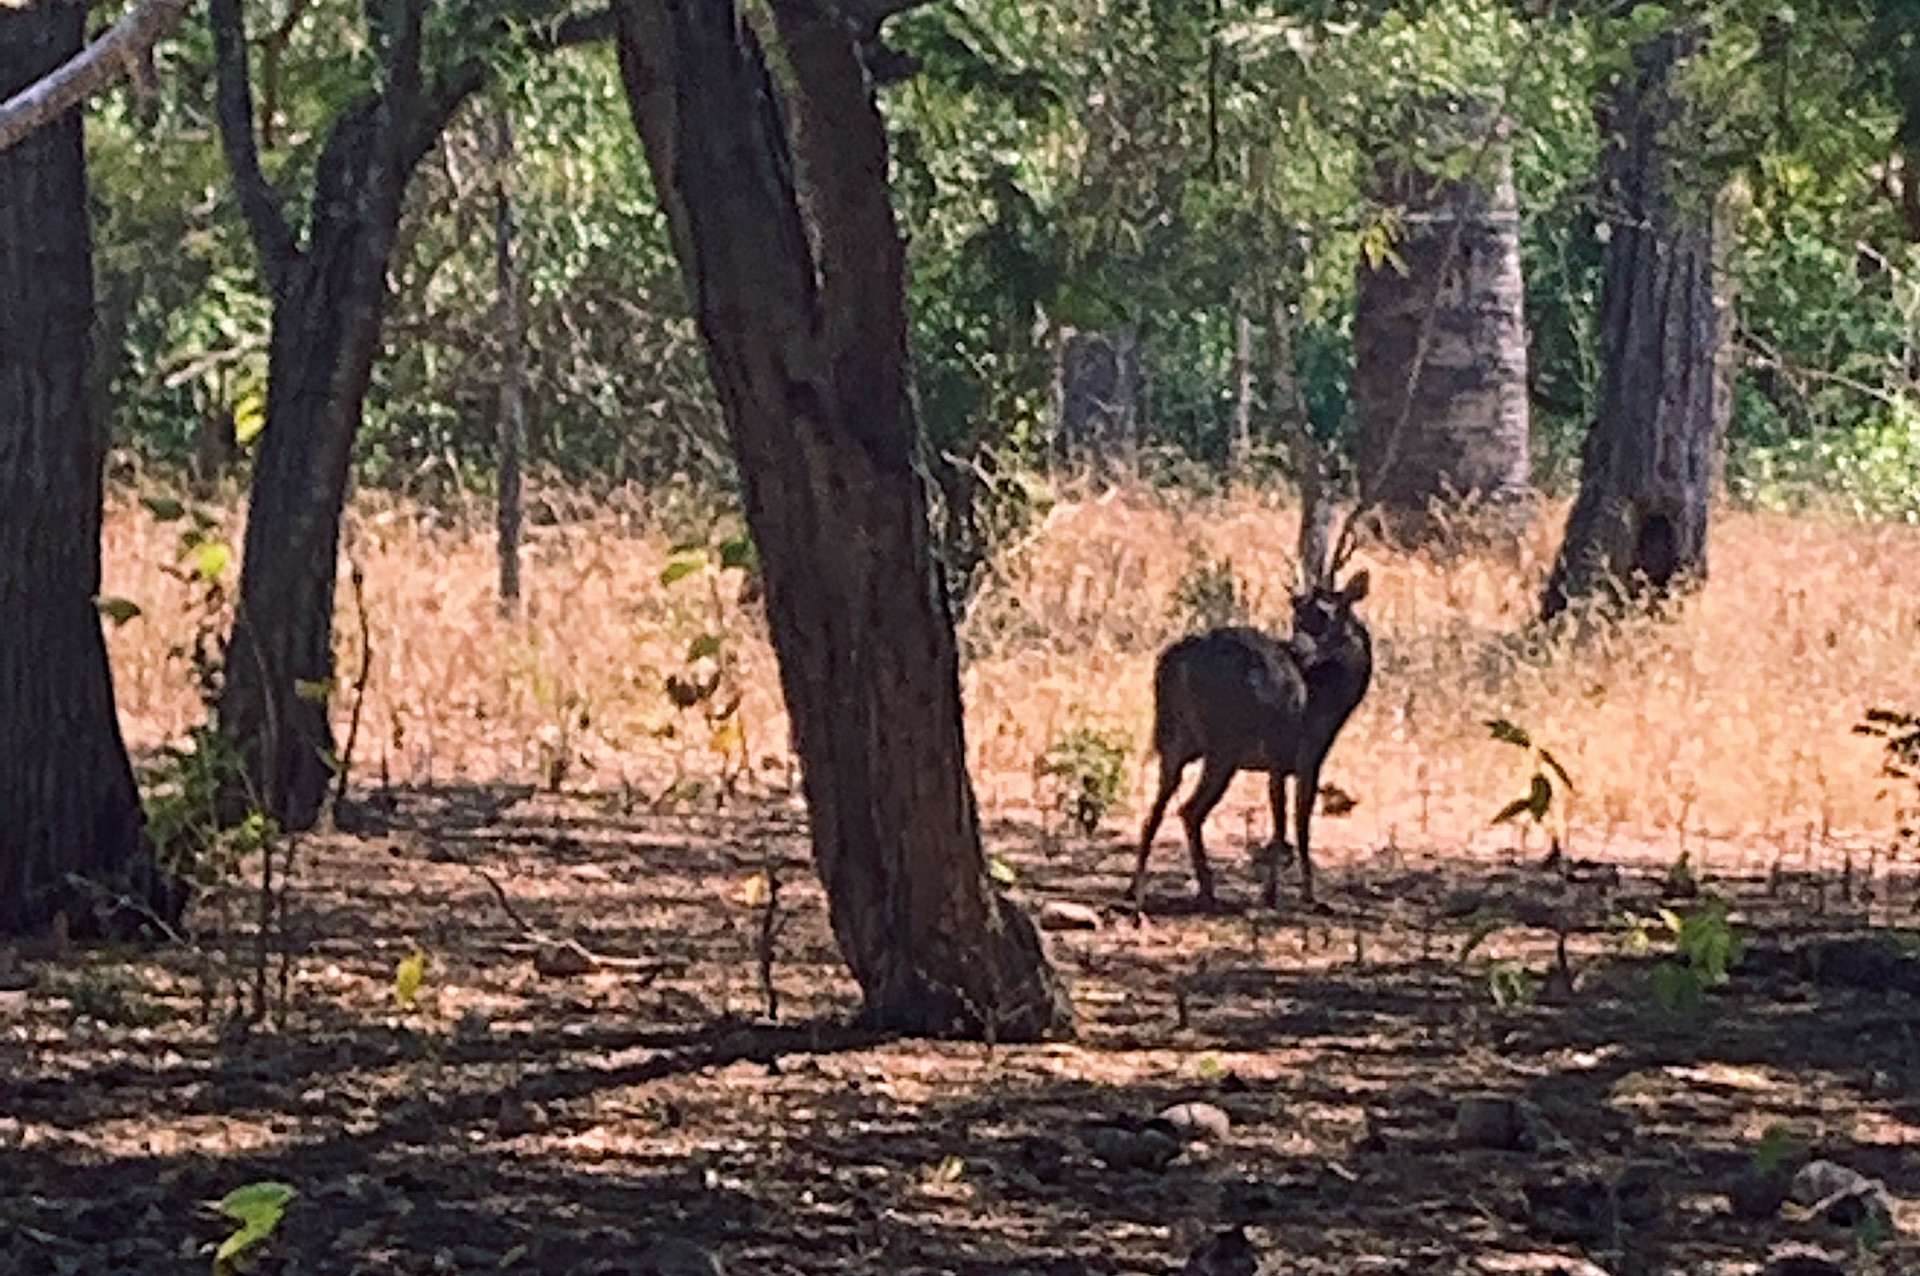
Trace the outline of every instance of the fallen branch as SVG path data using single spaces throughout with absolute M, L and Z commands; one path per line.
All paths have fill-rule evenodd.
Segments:
M 569 937 L 558 936 L 533 926 L 520 914 L 498 880 L 477 866 L 468 863 L 469 868 L 490 887 L 510 921 L 529 939 L 537 945 L 535 964 L 540 973 L 555 976 L 582 974 L 597 969 L 624 971 L 637 976 L 644 983 L 682 967 L 681 963 L 614 956 L 595 952 Z

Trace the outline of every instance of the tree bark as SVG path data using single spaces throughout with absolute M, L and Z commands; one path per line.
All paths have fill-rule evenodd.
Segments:
M 516 232 L 511 183 L 513 153 L 512 118 L 507 104 L 496 106 L 491 158 L 495 169 L 496 198 L 495 215 L 496 278 L 501 337 L 501 360 L 497 433 L 497 546 L 501 611 L 509 616 L 517 610 L 521 593 L 520 546 L 522 527 L 522 469 L 526 440 L 525 387 L 525 324 L 515 240 Z
M 910 391 L 901 241 L 889 201 L 886 136 L 859 53 L 860 32 L 813 0 L 772 0 L 792 90 L 777 90 L 754 28 L 734 0 L 617 0 L 618 51 L 630 102 L 691 293 L 742 473 L 747 517 L 764 565 L 768 615 L 810 810 L 812 843 L 837 940 L 864 994 L 866 1019 L 894 1030 L 1030 1039 L 1069 1027 L 1071 1011 L 1031 922 L 989 882 L 965 757 L 955 636 L 930 547 L 926 482 L 915 461 L 918 427 Z
M 387 296 L 387 273 L 410 175 L 456 109 L 485 79 L 480 64 L 464 65 L 427 92 L 421 86 L 423 0 L 407 0 L 388 39 L 380 89 L 345 109 L 332 126 L 316 167 L 306 243 L 297 242 L 258 163 L 240 0 L 212 0 L 222 136 L 238 195 L 273 299 L 265 424 L 253 476 L 240 589 L 217 717 L 245 765 L 240 785 L 226 796 L 229 815 L 257 806 L 290 830 L 314 825 L 333 774 L 334 740 L 328 709 L 334 678 L 332 632 L 340 529 L 355 439 L 379 343 Z
M 1584 447 L 1581 488 L 1568 520 L 1565 538 L 1543 596 L 1543 613 L 1552 618 L 1579 600 L 1620 603 L 1635 598 L 1655 600 L 1706 575 L 1708 525 L 1720 422 L 1720 329 L 1714 282 L 1713 196 L 1683 178 L 1693 113 L 1674 83 L 1676 70 L 1703 45 L 1698 30 L 1665 33 L 1635 50 L 1634 71 L 1619 88 L 1600 176 L 1609 235 L 1604 251 L 1599 331 L 1602 367 L 1597 416 Z
M 1139 437 L 1141 375 L 1138 336 L 1127 327 L 1103 331 L 1062 330 L 1056 352 L 1057 421 L 1056 455 L 1069 462 L 1085 462 L 1098 474 L 1121 479 L 1134 472 Z
M 1244 307 L 1236 307 L 1234 319 L 1235 339 L 1233 374 L 1235 389 L 1234 409 L 1227 451 L 1227 472 L 1230 479 L 1240 479 L 1246 476 L 1252 453 L 1252 422 L 1254 410 L 1253 324 Z
M 0 618 L 0 935 L 43 933 L 63 915 L 69 934 L 130 936 L 152 917 L 171 926 L 183 902 L 156 870 L 144 837 L 141 805 L 120 729 L 96 596 L 101 578 L 100 542 L 106 431 L 89 392 L 94 296 L 81 115 L 71 110 L 0 154 Z M 0 96 L 36 81 L 81 48 L 85 7 L 38 0 L 23 7 L 0 7 Z
M 1384 201 L 1403 210 L 1407 227 L 1397 249 L 1404 264 L 1360 265 L 1354 328 L 1356 353 L 1353 393 L 1361 497 L 1401 539 L 1420 540 L 1440 530 L 1428 517 L 1433 507 L 1472 498 L 1524 515 L 1531 506 L 1526 332 L 1517 204 L 1508 149 L 1485 134 L 1496 125 L 1472 109 L 1458 117 L 1469 127 L 1456 142 L 1463 152 L 1483 156 L 1485 172 L 1456 180 L 1440 180 L 1407 163 L 1385 161 L 1378 179 Z

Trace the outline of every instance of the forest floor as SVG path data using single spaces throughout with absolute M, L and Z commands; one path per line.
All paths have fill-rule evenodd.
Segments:
M 202 944 L 150 953 L 77 952 L 39 966 L 26 991 L 0 992 L 0 1274 L 205 1272 L 224 1226 L 206 1204 L 256 1180 L 281 1180 L 298 1190 L 258 1270 L 270 1273 L 691 1273 L 1091 1273 L 1560 1273 L 1911 1272 L 1920 1270 L 1920 1053 L 1911 921 L 1919 883 L 1849 870 L 1818 876 L 1763 869 L 1705 883 L 1733 899 L 1746 955 L 1697 1011 L 1666 1009 L 1650 990 L 1657 954 L 1628 953 L 1618 917 L 1656 910 L 1675 848 L 1618 843 L 1568 876 L 1525 858 L 1420 846 L 1377 852 L 1340 821 L 1324 820 L 1323 913 L 1257 911 L 1239 837 L 1217 834 L 1227 912 L 1186 910 L 1185 855 L 1165 838 L 1145 919 L 1120 905 L 1129 854 L 1117 822 L 1096 839 L 1052 838 L 1016 810 L 998 809 L 988 839 L 1029 907 L 1090 906 L 1097 928 L 1052 930 L 1049 946 L 1075 992 L 1079 1033 L 1072 1042 L 1016 1046 L 877 1039 L 847 1027 L 856 993 L 837 956 L 793 801 L 776 796 L 705 816 L 624 809 L 618 799 L 440 787 L 357 807 L 359 835 L 331 832 L 297 841 L 277 948 L 256 991 L 245 891 L 201 910 Z M 1791 1204 L 1758 1222 L 1736 1216 L 1727 1194 L 1783 1149 L 1786 1167 L 1817 1155 L 1884 1182 L 1895 1229 L 1835 1223 Z M 1188 1100 L 1217 1105 L 1230 1123 L 1181 1148 L 1111 1132 Z M 767 1017 L 758 957 L 768 869 L 781 909 L 771 971 L 779 1015 Z M 428 957 L 416 997 L 401 1005 L 395 972 L 416 949 Z M 1554 923 L 1568 928 L 1572 990 L 1554 978 Z M 1163 1165 L 1113 1166 L 1116 1146 L 1179 1154 Z M 645 964 L 568 964 L 566 941 Z M 248 1032 L 230 1012 L 259 993 L 268 1015 Z

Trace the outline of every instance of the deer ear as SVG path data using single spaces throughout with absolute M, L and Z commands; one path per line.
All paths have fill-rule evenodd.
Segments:
M 1359 602 L 1367 596 L 1370 583 L 1368 571 L 1363 569 L 1350 578 L 1342 593 L 1344 598 L 1349 604 Z

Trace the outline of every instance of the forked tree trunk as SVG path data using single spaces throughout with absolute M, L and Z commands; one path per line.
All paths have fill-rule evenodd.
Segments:
M 1713 196 L 1685 182 L 1693 113 L 1675 85 L 1675 71 L 1702 46 L 1698 31 L 1670 32 L 1636 49 L 1633 73 L 1620 87 L 1602 163 L 1601 188 L 1610 234 L 1604 250 L 1599 331 L 1602 369 L 1597 416 L 1584 447 L 1581 485 L 1543 601 L 1544 615 L 1555 616 L 1576 601 L 1617 602 L 1633 597 L 1658 598 L 1682 583 L 1705 579 L 1708 523 L 1720 423 L 1719 319 L 1714 286 Z
M 238 195 L 273 298 L 266 418 L 252 483 L 241 583 L 217 721 L 244 761 L 243 789 L 226 794 L 229 816 L 247 805 L 264 809 L 290 830 L 312 827 L 334 774 L 334 741 L 328 708 L 333 689 L 333 617 L 340 527 L 352 456 L 387 303 L 387 273 L 410 175 L 460 103 L 484 82 L 483 65 L 464 65 L 423 93 L 421 82 L 424 0 L 405 0 L 387 37 L 380 90 L 347 107 L 334 122 L 316 168 L 305 244 L 298 243 L 260 169 L 253 127 L 246 40 L 239 0 L 213 0 L 211 16 L 218 59 L 221 135 Z
M 909 384 L 902 245 L 890 205 L 885 131 L 861 63 L 854 32 L 831 7 L 804 0 L 773 0 L 771 7 L 792 79 L 790 93 L 776 89 L 752 24 L 734 0 L 615 0 L 620 60 L 630 102 L 691 293 L 742 473 L 748 522 L 763 559 L 768 614 L 811 816 L 811 837 L 837 940 L 864 993 L 867 1020 L 897 1030 L 1028 1039 L 1067 1028 L 1071 1012 L 1032 923 L 989 882 L 965 757 L 955 636 L 931 552 L 926 489 L 915 459 L 917 425 Z
M 1354 330 L 1356 353 L 1353 396 L 1361 496 L 1399 537 L 1416 540 L 1437 530 L 1427 517 L 1432 508 L 1466 498 L 1495 505 L 1523 520 L 1530 508 L 1529 429 L 1526 334 L 1517 206 L 1510 156 L 1504 143 L 1485 136 L 1496 125 L 1479 110 L 1460 114 L 1459 151 L 1480 161 L 1485 172 L 1445 181 L 1402 162 L 1382 161 L 1379 196 L 1405 212 L 1405 233 L 1397 248 L 1405 269 L 1392 262 L 1360 267 Z
M 119 726 L 96 595 L 101 581 L 100 543 L 106 430 L 89 388 L 94 297 L 82 119 L 76 108 L 0 153 L 0 734 L 0 935 L 43 933 L 63 914 L 70 934 L 132 935 L 150 915 L 171 925 L 181 903 L 156 871 L 142 834 L 142 809 Z M 58 0 L 35 0 L 24 7 L 0 7 L 0 100 L 58 66 L 80 48 L 87 10 Z

